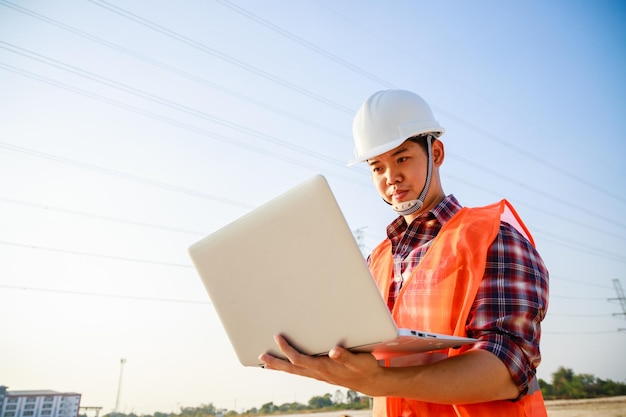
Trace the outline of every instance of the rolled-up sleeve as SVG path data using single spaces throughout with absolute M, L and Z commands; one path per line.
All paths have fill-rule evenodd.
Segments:
M 549 280 L 548 271 L 542 259 L 530 242 L 509 225 L 503 222 L 497 237 L 490 248 L 483 279 L 468 318 L 467 329 L 468 336 L 479 339 L 472 349 L 483 349 L 491 352 L 501 359 L 508 368 L 521 396 L 526 393 L 541 360 L 540 347 L 541 323 L 547 311 L 549 291 Z

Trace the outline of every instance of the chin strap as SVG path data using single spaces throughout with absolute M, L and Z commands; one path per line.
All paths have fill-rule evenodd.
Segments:
M 427 175 L 424 187 L 421 193 L 417 199 L 412 200 L 395 204 L 391 204 L 393 210 L 400 215 L 404 216 L 412 214 L 419 210 L 422 206 L 427 193 L 429 189 L 432 175 L 432 142 L 433 136 L 428 134 L 427 139 Z
M 423 204 L 423 201 L 419 200 L 420 199 L 410 200 L 411 201 L 404 202 L 397 204 L 391 206 L 393 210 L 400 215 L 408 215 L 413 213 L 419 210 Z

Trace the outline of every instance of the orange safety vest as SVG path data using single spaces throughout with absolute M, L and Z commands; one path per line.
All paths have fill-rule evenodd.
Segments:
M 513 225 L 534 245 L 532 237 L 511 205 L 505 199 L 498 203 L 479 208 L 463 208 L 443 226 L 420 262 L 403 284 L 393 308 L 392 315 L 398 327 L 422 329 L 426 331 L 466 337 L 466 322 L 484 273 L 488 249 L 497 236 L 501 220 Z M 463 416 L 498 417 L 546 417 L 547 414 L 540 389 L 530 392 L 518 401 L 501 401 L 464 405 L 446 405 L 430 403 L 403 398 L 382 397 L 374 399 L 373 417 Z M 370 269 L 385 300 L 387 299 L 393 274 L 393 263 L 390 240 L 386 239 L 371 252 Z M 438 352 L 443 357 L 457 355 L 467 350 L 470 346 Z

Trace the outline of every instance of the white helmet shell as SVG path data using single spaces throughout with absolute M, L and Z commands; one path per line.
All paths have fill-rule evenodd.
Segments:
M 400 145 L 408 138 L 429 132 L 436 138 L 442 135 L 445 131 L 434 118 L 432 111 L 426 101 L 416 94 L 405 90 L 383 90 L 375 93 L 364 102 L 358 111 L 353 122 L 353 133 L 355 144 L 355 158 L 348 165 L 353 165 L 389 151 Z

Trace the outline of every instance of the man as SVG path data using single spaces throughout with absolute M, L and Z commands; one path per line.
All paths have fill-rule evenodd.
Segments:
M 333 348 L 326 357 L 313 357 L 301 354 L 280 337 L 276 337 L 276 343 L 288 360 L 282 360 L 263 353 L 260 357 L 267 368 L 318 379 L 374 397 L 374 417 L 454 416 L 547 416 L 535 375 L 540 360 L 539 343 L 541 322 L 546 314 L 548 293 L 548 273 L 527 230 L 513 209 L 505 200 L 482 208 L 463 208 L 454 196 L 444 194 L 439 173 L 445 155 L 443 143 L 438 139 L 445 131 L 435 119 L 428 104 L 416 94 L 400 90 L 379 91 L 367 99 L 356 114 L 353 126 L 356 162 L 367 162 L 375 185 L 382 198 L 400 216 L 387 227 L 387 237 L 368 258 L 370 268 L 398 326 L 477 338 L 479 342 L 462 348 L 408 356 L 379 363 L 371 354 L 354 354 L 340 347 Z

